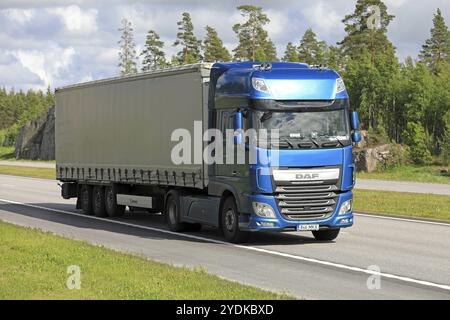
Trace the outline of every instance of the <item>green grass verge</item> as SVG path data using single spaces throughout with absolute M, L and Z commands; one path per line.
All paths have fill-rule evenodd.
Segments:
M 155 262 L 136 256 L 117 252 L 78 241 L 68 239 L 35 230 L 15 226 L 0 222 L 0 299 L 292 299 L 291 296 L 277 294 L 223 279 L 209 274 L 205 271 L 174 267 L 169 265 Z M 67 268 L 72 265 L 80 266 L 81 273 L 81 290 L 70 290 L 65 286 L 68 278 Z
M 405 181 L 418 182 L 433 183 L 450 184 L 450 176 L 447 176 L 440 174 L 440 170 L 444 167 L 432 166 L 420 166 L 406 165 L 397 167 L 384 171 L 369 173 L 361 172 L 357 174 L 357 178 L 370 179 L 377 179 L 395 181 Z
M 450 196 L 419 194 L 382 191 L 354 190 L 354 209 L 356 212 L 377 213 L 390 214 L 413 217 L 446 220 L 450 220 Z
M 51 163 L 55 163 L 55 160 L 34 160 L 20 159 L 16 159 L 13 154 L 15 149 L 14 147 L 1 147 L 0 145 L 0 161 L 5 161 L 24 162 L 36 162 Z
M 56 179 L 56 173 L 55 169 L 47 168 L 42 168 L 24 167 L 9 165 L 0 165 L 0 174 L 5 174 L 10 175 L 30 177 L 48 179 Z
M 15 159 L 13 155 L 13 153 L 15 149 L 14 147 L 4 147 L 0 146 L 0 160 L 13 160 Z

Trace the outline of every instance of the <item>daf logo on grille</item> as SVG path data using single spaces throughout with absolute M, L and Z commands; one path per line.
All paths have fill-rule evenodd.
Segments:
M 311 173 L 307 173 L 305 174 L 296 174 L 296 179 L 299 180 L 311 180 L 320 178 L 318 173 L 309 174 Z

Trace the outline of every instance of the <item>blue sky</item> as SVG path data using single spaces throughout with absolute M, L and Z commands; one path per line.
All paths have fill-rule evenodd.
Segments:
M 169 0 L 130 1 L 114 0 L 59 0 L 45 0 L 41 1 L 25 0 L 1 0 L 0 5 L 0 86 L 19 89 L 55 87 L 113 76 L 118 74 L 117 61 L 118 54 L 117 45 L 120 35 L 117 30 L 123 17 L 130 19 L 134 25 L 138 50 L 142 49 L 146 31 L 153 29 L 159 33 L 166 45 L 165 49 L 169 56 L 176 53 L 177 49 L 172 46 L 177 30 L 176 23 L 183 11 L 191 12 L 197 37 L 203 37 L 205 33 L 204 29 L 206 25 L 214 26 L 230 51 L 236 44 L 236 36 L 230 27 L 241 20 L 240 13 L 234 8 L 241 4 L 254 4 L 262 6 L 272 21 L 268 27 L 269 35 L 276 44 L 280 57 L 288 41 L 298 43 L 305 30 L 311 26 L 319 38 L 333 44 L 342 39 L 344 35 L 342 18 L 353 11 L 356 0 L 315 0 L 249 1 Z M 423 43 L 429 36 L 433 14 L 439 6 L 443 12 L 448 25 L 450 20 L 450 0 L 415 1 L 411 0 L 386 0 L 389 11 L 397 17 L 389 28 L 389 37 L 397 48 L 398 56 L 402 59 L 409 55 L 416 57 Z

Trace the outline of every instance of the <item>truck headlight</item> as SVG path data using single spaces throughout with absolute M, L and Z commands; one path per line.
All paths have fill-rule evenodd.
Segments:
M 253 207 L 255 214 L 261 217 L 266 218 L 276 218 L 276 215 L 272 207 L 273 206 L 271 206 L 267 204 L 257 202 L 253 202 Z
M 342 78 L 338 78 L 336 81 L 337 87 L 336 93 L 338 93 L 342 92 L 346 90 L 345 84 Z
M 347 200 L 342 204 L 338 215 L 344 215 L 349 213 L 352 212 L 352 207 L 353 201 L 351 200 Z
M 269 94 L 270 94 L 270 90 L 264 79 L 258 78 L 252 78 L 252 83 L 253 87 L 255 90 Z

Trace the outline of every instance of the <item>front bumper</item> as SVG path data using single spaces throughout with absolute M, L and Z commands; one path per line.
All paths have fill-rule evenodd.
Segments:
M 347 228 L 352 226 L 354 222 L 353 213 L 351 212 L 344 215 L 338 215 L 341 206 L 345 201 L 353 199 L 353 194 L 351 191 L 339 194 L 338 201 L 335 210 L 331 216 L 323 219 L 305 220 L 289 220 L 283 217 L 280 213 L 274 196 L 256 195 L 250 195 L 249 198 L 250 202 L 258 202 L 270 205 L 274 210 L 277 217 L 276 219 L 272 218 L 264 218 L 252 213 L 247 221 L 241 221 L 240 226 L 241 230 L 254 231 L 292 231 L 297 230 L 298 225 L 316 224 L 320 225 L 320 229 L 326 229 Z

